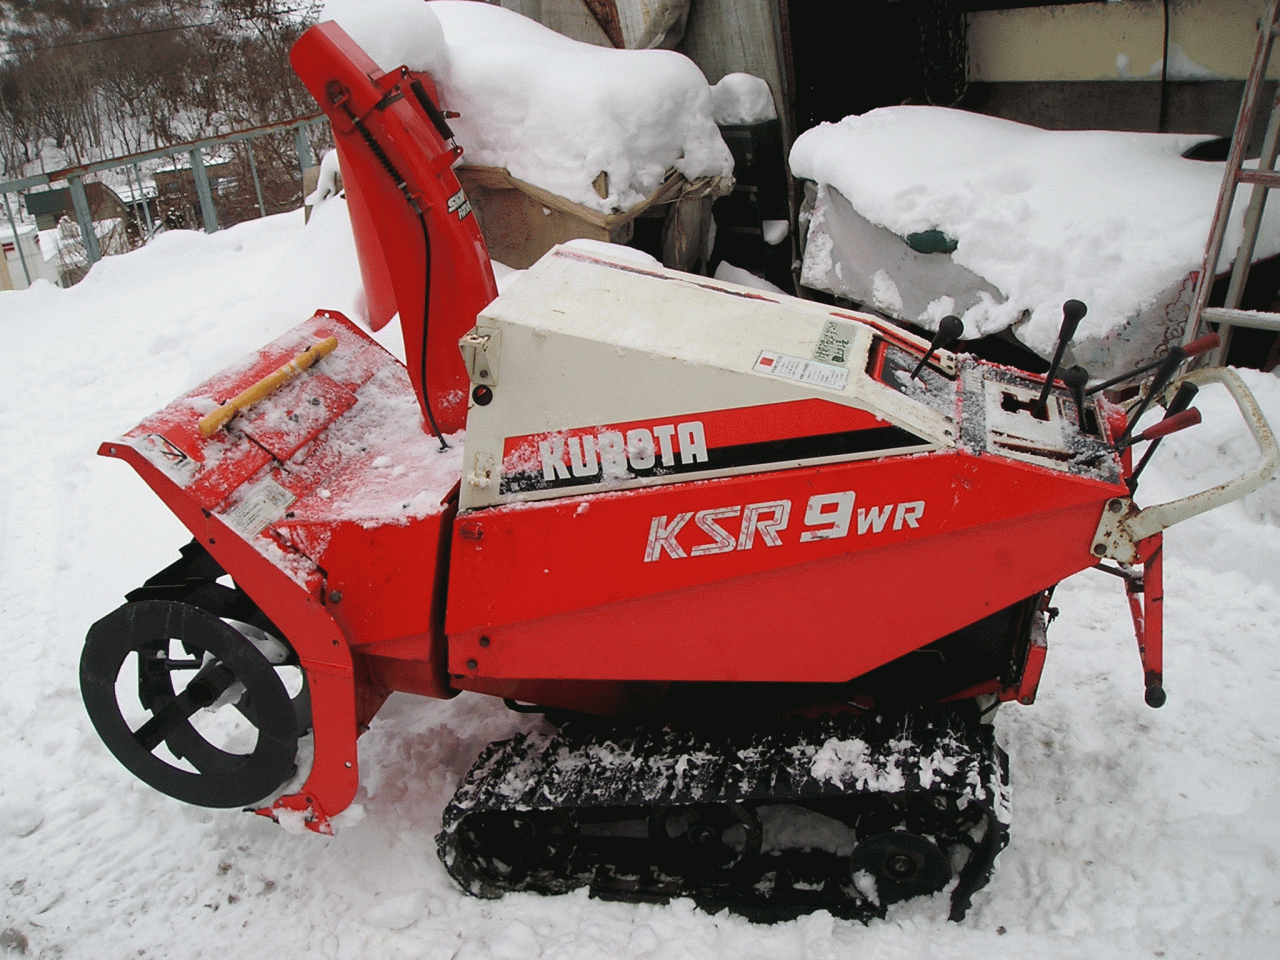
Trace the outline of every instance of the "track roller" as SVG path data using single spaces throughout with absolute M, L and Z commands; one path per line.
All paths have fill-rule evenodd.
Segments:
M 727 882 L 760 854 L 762 839 L 762 825 L 754 810 L 742 803 L 709 803 L 657 809 L 649 818 L 649 837 L 655 848 L 655 859 L 664 870 L 710 883 Z
M 953 872 L 946 854 L 931 840 L 921 835 L 904 831 L 893 831 L 867 837 L 860 841 L 849 862 L 853 884 L 870 899 L 881 906 L 940 891 L 950 882 Z M 874 890 L 865 889 L 868 878 L 876 883 Z

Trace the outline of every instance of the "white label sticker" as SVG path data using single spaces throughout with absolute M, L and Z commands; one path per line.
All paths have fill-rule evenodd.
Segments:
M 280 518 L 295 499 L 293 494 L 271 479 L 267 478 L 251 488 L 245 490 L 239 503 L 224 514 L 222 519 L 247 538 L 255 536 L 268 524 Z
M 828 321 L 815 347 L 813 360 L 838 364 L 846 364 L 848 360 L 857 328 L 849 324 L 836 321 Z
M 757 372 L 837 390 L 843 390 L 847 383 L 849 372 L 847 368 L 819 361 L 790 356 L 771 351 L 762 351 L 753 369 Z
M 467 215 L 471 213 L 471 207 L 463 189 L 461 189 L 447 200 L 447 209 L 449 213 L 457 213 L 458 220 L 464 219 Z

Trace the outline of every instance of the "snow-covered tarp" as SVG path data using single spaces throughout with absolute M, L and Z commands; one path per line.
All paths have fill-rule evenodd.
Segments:
M 1066 299 L 1082 299 L 1090 309 L 1075 338 L 1074 359 L 1101 377 L 1148 358 L 1161 344 L 1180 337 L 1188 310 L 1193 274 L 1199 271 L 1225 164 L 1187 159 L 1181 153 L 1207 138 L 1195 135 L 1049 130 L 957 110 L 923 106 L 887 107 L 810 130 L 797 139 L 790 157 L 793 174 L 818 185 L 804 260 L 802 283 L 871 305 L 897 318 L 932 328 L 949 312 L 961 314 L 967 339 L 1009 328 L 1026 345 L 1044 357 L 1052 354 Z M 1280 253 L 1280 208 L 1270 205 L 1256 251 L 1257 259 Z M 917 253 L 904 238 L 930 232 L 954 251 Z M 1222 254 L 1226 263 L 1240 243 L 1244 202 L 1239 200 Z
M 504 168 L 517 178 L 604 213 L 626 210 L 651 196 L 673 168 L 690 181 L 705 177 L 731 178 L 734 162 L 715 125 L 711 90 L 700 70 L 684 55 L 666 50 L 620 50 L 574 41 L 512 11 L 494 5 L 463 0 L 328 0 L 320 17 L 337 21 L 384 70 L 404 65 L 433 74 L 445 108 L 461 115 L 450 122 L 469 164 Z M 608 183 L 603 198 L 592 184 Z

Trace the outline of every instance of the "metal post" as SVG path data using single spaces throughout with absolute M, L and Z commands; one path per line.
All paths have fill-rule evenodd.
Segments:
M 254 188 L 261 217 L 266 217 L 265 206 L 263 200 L 259 179 L 253 152 L 252 145 L 250 140 L 245 140 L 245 146 L 248 157 Z
M 82 175 L 73 175 L 68 178 L 73 205 L 81 232 L 82 240 L 89 266 L 91 267 L 102 258 L 95 231 L 93 218 L 88 203 Z
M 140 199 L 145 220 L 145 228 L 144 239 L 149 240 L 153 233 L 153 223 L 148 204 L 145 195 L 145 189 L 141 177 L 139 166 L 135 163 L 132 167 L 136 183 L 136 188 Z
M 295 129 L 294 136 L 296 152 L 298 157 L 300 173 L 304 173 L 307 168 L 314 165 L 312 155 L 310 140 L 306 126 L 301 125 Z
M 211 234 L 218 231 L 218 224 L 207 173 L 205 169 L 200 148 L 196 148 L 189 151 L 190 160 L 197 193 L 200 203 L 205 232 Z
M 22 248 L 22 246 L 10 205 L 8 192 L 4 193 L 5 209 L 14 239 L 16 249 L 21 263 L 28 287 L 32 284 L 32 278 Z
M 143 234 L 141 216 L 139 209 L 139 191 L 135 179 L 130 176 L 130 167 L 123 167 L 126 174 L 126 184 L 128 185 L 130 193 L 130 200 L 128 204 L 132 215 L 139 221 L 139 233 Z

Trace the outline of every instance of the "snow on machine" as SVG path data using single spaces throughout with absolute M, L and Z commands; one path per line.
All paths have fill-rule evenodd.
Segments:
M 1138 414 L 1110 403 L 1078 367 L 1040 377 L 946 350 L 960 323 L 946 320 L 932 344 L 875 317 L 565 247 L 554 250 L 498 297 L 483 239 L 451 166 L 460 156 L 429 75 L 379 69 L 335 24 L 320 24 L 299 39 L 292 62 L 332 121 L 374 321 L 400 314 L 408 363 L 401 364 L 344 317 L 324 310 L 100 449 L 130 464 L 192 532 L 180 556 L 89 629 L 80 666 L 83 697 L 95 727 L 120 762 L 152 787 L 193 805 L 244 808 L 325 834 L 358 790 L 357 739 L 393 690 L 443 699 L 470 690 L 546 716 L 542 729 L 486 748 L 444 813 L 438 853 L 455 881 L 474 895 L 587 888 L 603 898 L 660 900 L 680 895 L 763 919 L 823 908 L 845 917 L 870 917 L 894 901 L 950 889 L 952 917 L 961 918 L 1009 837 L 1008 768 L 991 723 L 999 703 L 1036 699 L 1055 584 L 1099 564 L 1125 580 L 1151 706 L 1161 705 L 1161 530 L 1261 486 L 1277 469 L 1277 444 L 1247 389 L 1226 369 L 1177 375 L 1190 350 L 1174 349 L 1136 406 L 1169 397 L 1166 418 L 1135 438 Z M 1232 392 L 1264 455 L 1251 474 L 1180 501 L 1139 509 L 1131 447 L 1196 421 L 1189 396 L 1212 380 Z M 1068 302 L 1058 360 L 1085 306 Z

